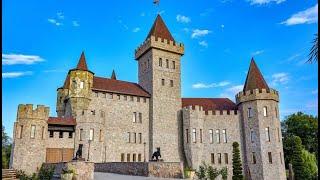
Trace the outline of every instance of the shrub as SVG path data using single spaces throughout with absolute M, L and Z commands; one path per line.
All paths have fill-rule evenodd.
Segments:
M 223 180 L 227 180 L 228 172 L 228 168 L 227 167 L 223 167 L 219 172 L 219 174 L 221 174 Z
M 38 177 L 42 180 L 48 180 L 52 179 L 54 172 L 54 168 L 55 170 L 54 166 L 46 166 L 42 165 L 39 171 Z
M 207 169 L 207 177 L 209 180 L 213 180 L 217 178 L 219 175 L 219 171 L 216 170 L 218 169 L 211 167 L 213 166 L 209 166 Z
M 199 166 L 199 170 L 195 172 L 196 176 L 200 179 L 198 180 L 205 180 L 206 178 L 207 164 L 206 166 L 205 162 L 202 162 L 202 165 Z

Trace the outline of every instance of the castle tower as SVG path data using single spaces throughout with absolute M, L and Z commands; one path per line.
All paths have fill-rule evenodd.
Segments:
M 184 52 L 184 46 L 181 44 L 176 42 L 163 21 L 160 15 L 158 15 L 145 41 L 135 51 L 135 58 L 138 62 L 139 84 L 147 91 L 151 94 L 150 107 L 150 128 L 149 153 L 153 153 L 157 147 L 161 147 L 161 154 L 164 161 L 171 162 L 180 162 L 179 151 L 180 142 L 178 129 L 179 127 L 179 111 L 181 108 L 181 78 L 180 59 Z
M 37 105 L 36 109 L 33 109 L 33 104 L 27 104 L 25 105 L 21 104 L 18 106 L 17 119 L 14 124 L 13 137 L 13 144 L 11 156 L 10 161 L 10 168 L 18 169 L 24 171 L 30 175 L 40 169 L 41 165 L 45 162 L 46 154 L 46 143 L 48 128 L 47 122 L 49 114 L 49 108 L 42 105 Z
M 278 105 L 279 101 L 279 96 L 277 91 L 269 88 L 254 60 L 252 58 L 246 79 L 243 91 L 236 95 L 236 100 L 239 110 L 241 113 L 242 148 L 244 163 L 244 169 L 246 176 L 254 180 L 263 179 L 267 180 L 270 179 L 274 179 L 285 180 L 286 178 L 283 151 L 280 122 L 279 117 L 279 109 Z
M 72 117 L 76 118 L 77 114 L 87 109 L 90 101 L 91 92 L 91 88 L 93 83 L 93 77 L 94 73 L 88 70 L 85 58 L 84 52 L 82 52 L 78 63 L 77 68 L 69 70 L 68 74 L 64 83 L 63 87 L 58 88 L 57 99 L 57 113 L 59 117 L 61 116 Z

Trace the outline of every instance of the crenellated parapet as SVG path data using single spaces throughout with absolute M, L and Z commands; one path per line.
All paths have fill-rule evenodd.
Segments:
M 190 113 L 197 113 L 201 114 L 205 116 L 219 116 L 232 115 L 236 115 L 238 114 L 238 110 L 209 110 L 205 111 L 203 107 L 198 105 L 194 105 L 196 106 L 190 106 L 184 107 L 184 109 L 190 111 Z
M 22 119 L 32 119 L 47 120 L 49 115 L 49 107 L 47 107 L 43 105 L 37 105 L 37 106 L 34 110 L 33 105 L 34 104 L 19 104 L 18 109 L 17 116 L 17 120 Z
M 184 45 L 181 43 L 177 43 L 173 41 L 161 38 L 160 37 L 150 36 L 150 38 L 146 39 L 135 51 L 135 59 L 137 60 L 145 53 L 151 48 L 159 49 L 175 53 L 183 55 L 184 53 Z
M 242 91 L 237 94 L 236 95 L 236 103 L 238 104 L 249 101 L 258 100 L 273 100 L 277 102 L 279 102 L 279 95 L 278 91 L 277 91 L 273 89 L 252 89 L 254 90 L 249 90 L 244 92 Z

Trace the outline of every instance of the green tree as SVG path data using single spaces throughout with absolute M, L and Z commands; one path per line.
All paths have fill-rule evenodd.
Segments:
M 207 171 L 207 179 L 211 180 L 215 180 L 218 176 L 219 175 L 219 171 L 215 168 L 211 167 L 213 166 L 208 166 Z
M 233 170 L 233 174 L 232 179 L 235 180 L 243 180 L 242 167 L 241 159 L 240 155 L 239 144 L 238 142 L 233 142 L 232 147 L 233 145 L 233 155 L 232 162 Z
M 11 151 L 12 143 L 11 145 L 11 140 L 10 138 L 5 131 L 5 127 L 3 125 L 2 127 L 2 166 L 3 168 L 7 168 L 9 167 L 9 163 Z
M 194 173 L 197 175 L 198 179 L 203 180 L 207 179 L 206 178 L 207 173 L 206 175 L 206 173 L 208 168 L 206 164 L 204 163 L 206 162 L 202 162 L 202 165 L 199 166 L 199 170 Z
M 301 139 L 297 136 L 291 136 L 286 140 L 290 141 L 290 143 L 292 146 L 292 151 L 293 149 L 292 156 L 292 163 L 294 174 L 295 180 L 305 180 L 312 179 L 312 175 L 308 172 L 307 168 L 304 163 L 303 156 L 303 149 Z
M 312 178 L 316 179 L 318 172 L 318 170 L 316 162 L 317 161 L 314 153 L 311 153 L 304 149 L 302 151 L 302 157 L 304 166 L 307 171 L 307 173 L 311 175 Z
M 314 40 L 313 40 L 311 49 L 310 49 L 308 62 L 312 63 L 313 62 L 318 62 L 318 33 L 316 33 L 315 36 Z

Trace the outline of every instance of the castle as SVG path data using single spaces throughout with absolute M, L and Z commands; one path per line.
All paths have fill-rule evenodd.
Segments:
M 184 53 L 184 45 L 175 41 L 159 14 L 146 39 L 135 51 L 135 56 L 138 66 L 138 83 L 118 80 L 114 71 L 111 78 L 98 77 L 88 68 L 84 53 L 82 53 L 76 68 L 69 70 L 63 86 L 57 89 L 56 109 L 57 117 L 49 117 L 49 108 L 42 105 L 33 108 L 32 104 L 22 104 L 18 105 L 17 119 L 14 125 L 14 138 L 11 161 L 11 168 L 21 169 L 29 173 L 35 172 L 45 162 L 52 163 L 71 160 L 75 155 L 79 145 L 83 145 L 82 156 L 85 160 L 97 163 L 106 162 L 149 162 L 153 153 L 160 146 L 163 162 L 184 162 L 184 165 L 195 169 L 204 161 L 217 168 L 228 167 L 228 178 L 232 178 L 232 142 L 239 142 L 244 172 L 245 176 L 255 180 L 286 179 L 279 115 L 279 95 L 276 90 L 269 88 L 253 59 L 250 65 L 243 90 L 237 94 L 235 103 L 227 98 L 181 98 L 181 58 Z

